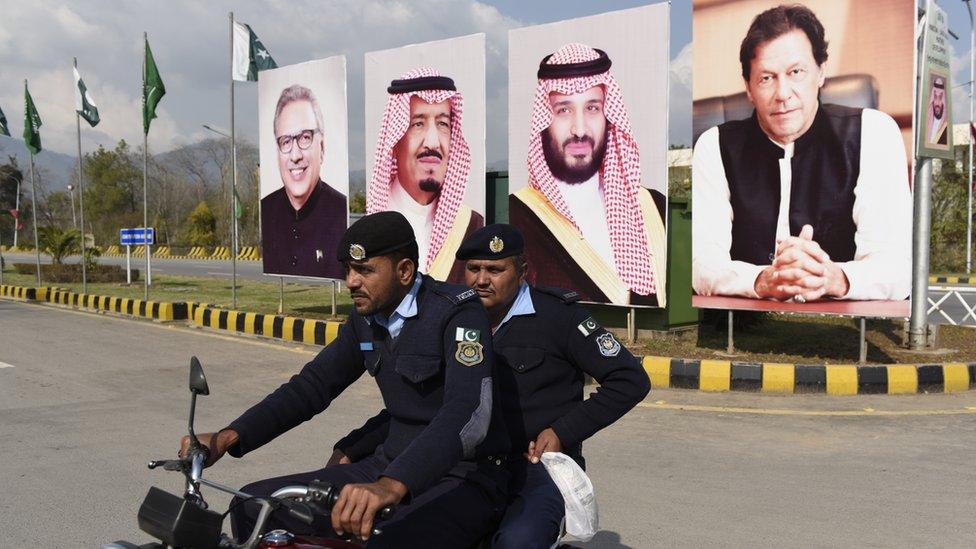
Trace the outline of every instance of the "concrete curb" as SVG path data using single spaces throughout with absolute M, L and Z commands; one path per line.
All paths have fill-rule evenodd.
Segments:
M 694 360 L 665 357 L 645 356 L 640 359 L 653 388 L 678 388 L 707 392 L 747 391 L 780 394 L 824 393 L 831 395 L 946 393 L 965 391 L 976 387 L 976 363 L 862 365 L 834 365 L 736 362 L 715 360 Z M 25 301 L 37 301 L 95 311 L 107 312 L 162 321 L 187 320 L 199 327 L 322 346 L 331 343 L 338 335 L 340 322 L 231 310 L 193 302 L 159 302 L 115 297 L 80 294 L 56 288 L 38 288 L 1 285 L 0 297 Z
M 294 342 L 324 346 L 330 343 L 337 337 L 341 322 L 264 314 L 216 308 L 209 306 L 202 306 L 195 308 L 191 319 L 196 326 L 280 339 Z
M 929 284 L 947 284 L 970 285 L 976 285 L 976 276 L 929 276 Z
M 693 360 L 646 356 L 641 361 L 651 381 L 652 388 L 674 388 L 695 389 L 708 392 L 747 391 L 780 394 L 823 393 L 831 395 L 945 393 L 964 391 L 976 387 L 976 363 L 908 364 L 876 365 L 815 365 L 772 363 L 750 363 L 713 360 Z

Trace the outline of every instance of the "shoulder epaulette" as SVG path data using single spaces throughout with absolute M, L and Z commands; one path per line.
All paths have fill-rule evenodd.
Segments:
M 558 298 L 567 303 L 572 303 L 580 301 L 581 297 L 576 291 L 538 285 L 534 288 L 540 292 L 557 297 Z
M 478 293 L 474 290 L 461 285 L 442 282 L 431 279 L 429 285 L 429 289 L 434 293 L 449 300 L 454 304 L 458 304 L 478 298 Z

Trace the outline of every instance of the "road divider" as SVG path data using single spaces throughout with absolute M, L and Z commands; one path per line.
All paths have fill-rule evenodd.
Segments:
M 695 389 L 707 392 L 742 391 L 754 391 L 776 394 L 823 393 L 831 395 L 946 393 L 965 391 L 976 387 L 976 363 L 906 364 L 878 365 L 827 365 L 764 363 L 747 363 L 713 360 L 697 360 L 647 356 L 642 359 L 643 366 L 650 379 L 652 388 L 674 388 Z

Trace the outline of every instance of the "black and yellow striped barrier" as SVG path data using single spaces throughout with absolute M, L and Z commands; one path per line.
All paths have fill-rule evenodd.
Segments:
M 653 388 L 684 388 L 712 392 L 737 391 L 755 391 L 784 394 L 805 393 L 826 393 L 832 395 L 880 394 L 907 394 L 964 391 L 976 386 L 976 363 L 912 364 L 882 365 L 804 365 L 776 363 L 744 363 L 715 360 L 690 360 L 661 357 L 643 357 L 643 366 L 649 377 Z
M 222 309 L 205 306 L 201 306 L 194 309 L 192 320 L 197 326 L 280 339 L 313 345 L 327 345 L 337 337 L 341 322 L 301 318 Z
M 22 300 L 36 300 L 36 289 L 32 287 L 22 287 L 7 285 L 0 285 L 0 297 L 7 297 Z
M 38 300 L 77 308 L 116 313 L 163 321 L 188 320 L 188 304 L 184 302 L 167 302 L 147 301 L 136 299 L 75 293 L 70 291 L 53 288 L 43 288 L 47 291 L 45 296 L 38 295 Z
M 929 276 L 929 284 L 964 284 L 976 285 L 976 276 Z

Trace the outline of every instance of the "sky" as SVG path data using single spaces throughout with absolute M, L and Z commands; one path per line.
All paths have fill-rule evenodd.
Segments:
M 141 70 L 142 34 L 146 32 L 167 91 L 158 108 L 149 136 L 149 151 L 157 153 L 216 136 L 201 126 L 207 124 L 227 132 L 229 125 L 228 11 L 234 10 L 235 20 L 249 24 L 280 66 L 341 54 L 346 55 L 351 170 L 364 169 L 363 68 L 365 52 L 481 32 L 487 35 L 487 159 L 490 166 L 504 166 L 507 154 L 507 30 L 653 3 L 645 1 L 515 0 L 428 0 L 422 3 L 405 0 L 306 0 L 274 1 L 242 0 L 102 1 L 4 0 L 0 25 L 0 107 L 6 115 L 12 136 L 20 136 L 23 128 L 23 82 L 26 78 L 43 122 L 41 133 L 45 149 L 73 155 L 77 154 L 71 57 L 77 56 L 79 71 L 100 111 L 102 122 L 95 128 L 82 130 L 83 150 L 90 151 L 101 145 L 110 148 L 123 138 L 135 146 L 141 146 Z M 691 0 L 676 0 L 672 5 L 672 143 L 690 144 Z M 257 141 L 257 83 L 236 84 L 236 130 L 239 139 Z M 8 148 L 11 140 L 0 140 Z

